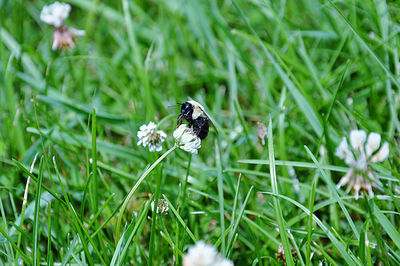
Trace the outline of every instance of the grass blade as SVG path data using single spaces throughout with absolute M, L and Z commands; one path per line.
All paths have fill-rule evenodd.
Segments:
M 285 223 L 283 217 L 281 206 L 278 198 L 274 197 L 274 209 L 276 217 L 278 223 L 279 231 L 284 250 L 286 259 L 286 263 L 289 265 L 294 265 L 293 257 L 286 230 Z M 273 142 L 272 127 L 272 121 L 271 117 L 269 121 L 268 132 L 268 140 L 269 162 L 271 179 L 271 183 L 272 191 L 274 195 L 279 195 L 277 180 L 276 176 L 274 150 Z
M 222 165 L 221 158 L 221 154 L 219 144 L 216 140 L 215 144 L 215 148 L 217 167 L 217 173 L 218 193 L 219 208 L 220 216 L 221 235 L 222 243 L 222 254 L 226 254 L 226 250 L 225 235 L 224 236 L 225 230 L 225 221 L 224 217 L 225 213 L 224 208 L 224 203 L 223 184 Z
M 235 223 L 234 222 L 233 230 L 230 230 L 229 235 L 227 249 L 227 251 L 230 251 L 232 249 L 235 242 L 234 239 L 234 237 L 236 234 L 237 229 L 242 218 L 244 214 L 245 209 L 251 193 L 253 189 L 253 186 L 252 186 L 247 194 L 244 202 L 242 207 L 240 211 L 237 219 Z M 225 257 L 228 257 L 228 253 L 227 254 L 226 252 Z M 233 220 L 233 217 L 232 218 Z
M 312 240 L 313 226 L 313 222 L 312 218 L 314 210 L 315 196 L 315 192 L 318 181 L 318 175 L 316 174 L 312 182 L 312 187 L 310 192 L 309 201 L 309 209 L 310 213 L 308 225 L 307 240 L 306 259 L 306 266 L 310 265 L 311 261 L 311 248 Z
M 40 263 L 40 252 L 38 244 L 39 244 L 40 233 L 39 228 L 39 211 L 40 207 L 41 189 L 42 187 L 43 173 L 44 157 L 42 156 L 40 160 L 38 180 L 36 188 L 36 195 L 35 202 L 34 219 L 33 236 L 34 242 L 32 256 L 33 265 L 39 265 Z
M 97 137 L 96 122 L 96 108 L 93 108 L 92 121 L 92 137 L 91 135 L 92 141 L 92 172 L 93 178 L 92 176 L 93 182 L 92 181 L 93 195 L 94 193 L 93 198 L 94 198 L 93 205 L 94 211 L 93 209 L 94 214 L 98 209 L 98 188 L 97 167 L 97 146 L 96 141 Z
M 373 213 L 374 215 L 380 223 L 380 224 L 384 229 L 388 235 L 393 241 L 398 248 L 400 249 L 400 235 L 398 231 L 397 231 L 395 227 L 375 204 L 373 204 Z

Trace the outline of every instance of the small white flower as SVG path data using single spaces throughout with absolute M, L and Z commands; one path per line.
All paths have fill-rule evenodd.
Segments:
M 155 123 L 151 122 L 147 125 L 141 125 L 140 130 L 137 134 L 139 140 L 137 144 L 138 145 L 143 145 L 144 147 L 148 146 L 150 152 L 159 151 L 163 150 L 162 149 L 162 144 L 165 140 L 167 135 L 162 131 L 161 130 L 157 130 L 157 126 Z
M 69 4 L 56 1 L 52 4 L 48 6 L 44 6 L 41 12 L 40 17 L 41 20 L 46 23 L 52 25 L 57 28 L 63 25 L 64 21 L 69 15 L 70 9 L 71 11 L 71 7 Z
M 201 146 L 201 141 L 199 137 L 189 128 L 188 128 L 186 124 L 182 124 L 174 131 L 173 135 L 179 148 L 180 148 L 184 150 L 193 154 L 197 154 L 198 150 Z
M 336 150 L 335 155 L 344 160 L 346 164 L 350 167 L 349 171 L 343 176 L 337 185 L 338 188 L 346 184 L 347 184 L 346 194 L 353 188 L 355 192 L 355 198 L 358 199 L 360 189 L 367 190 L 371 198 L 374 196 L 373 192 L 374 182 L 379 183 L 375 173 L 370 167 L 370 163 L 381 162 L 385 160 L 389 154 L 389 146 L 387 142 L 384 143 L 378 151 L 381 140 L 380 134 L 373 132 L 369 134 L 368 139 L 364 130 L 352 130 L 350 133 L 350 142 L 351 146 L 349 147 L 348 142 L 344 136 Z
M 169 213 L 167 213 L 169 209 L 168 203 L 167 201 L 163 199 L 159 199 L 158 202 L 156 212 L 162 214 L 166 215 Z M 155 201 L 152 201 L 151 204 L 151 208 L 154 213 L 154 209 Z
M 196 245 L 189 248 L 188 253 L 183 256 L 183 266 L 234 266 L 233 262 L 221 256 L 213 245 L 209 245 L 205 243 L 205 242 L 201 240 L 196 243 Z

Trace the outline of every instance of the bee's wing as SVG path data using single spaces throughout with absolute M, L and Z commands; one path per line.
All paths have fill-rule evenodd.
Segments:
M 201 110 L 207 117 L 209 121 L 215 130 L 216 133 L 219 134 L 218 130 L 214 122 L 213 122 L 214 120 L 205 109 L 203 105 L 195 101 L 191 98 L 189 97 L 190 100 L 195 102 Z

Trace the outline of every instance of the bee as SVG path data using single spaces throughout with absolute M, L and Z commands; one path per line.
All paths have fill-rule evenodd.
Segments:
M 177 125 L 181 125 L 183 120 L 185 120 L 189 123 L 188 126 L 189 128 L 193 127 L 193 131 L 201 140 L 207 137 L 209 130 L 209 126 L 211 121 L 204 110 L 203 106 L 197 102 L 192 100 L 190 100 L 181 104 L 181 112 L 178 117 Z

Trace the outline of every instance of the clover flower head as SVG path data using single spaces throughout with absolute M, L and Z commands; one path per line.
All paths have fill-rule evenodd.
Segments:
M 162 214 L 167 215 L 168 213 L 169 208 L 168 203 L 167 201 L 163 199 L 159 199 L 157 205 L 156 212 Z M 152 201 L 151 204 L 151 208 L 154 213 L 154 209 L 155 201 Z
M 347 194 L 353 187 L 355 194 L 355 198 L 358 199 L 360 189 L 367 190 L 371 198 L 373 196 L 373 187 L 375 186 L 374 182 L 379 183 L 375 173 L 370 166 L 371 163 L 382 162 L 387 159 L 389 152 L 389 144 L 386 142 L 380 146 L 381 141 L 381 137 L 379 133 L 372 132 L 367 136 L 365 130 L 352 130 L 350 133 L 350 147 L 348 144 L 347 140 L 344 136 L 336 150 L 335 155 L 345 161 L 345 162 L 350 168 L 346 174 L 341 179 L 337 185 L 338 188 L 346 184 L 348 184 L 346 191 Z
M 162 149 L 162 144 L 165 140 L 167 135 L 162 131 L 161 130 L 157 130 L 157 125 L 153 122 L 151 122 L 147 125 L 141 125 L 140 130 L 137 134 L 139 140 L 137 144 L 138 145 L 143 145 L 144 147 L 148 146 L 150 152 L 161 151 Z
M 194 133 L 192 129 L 188 128 L 186 124 L 182 124 L 174 131 L 173 135 L 176 141 L 177 146 L 181 149 L 193 154 L 197 154 L 198 150 L 201 146 L 201 141 L 199 137 Z
M 71 49 L 75 47 L 76 40 L 76 36 L 81 36 L 85 35 L 85 31 L 76 29 L 71 27 L 64 26 L 64 21 L 69 15 L 71 8 L 69 4 L 56 1 L 52 4 L 48 6 L 44 6 L 41 12 L 40 17 L 42 21 L 55 27 L 53 34 L 52 40 L 53 40 L 52 46 L 52 50 L 60 49 L 61 50 L 66 50 Z
M 47 6 L 44 6 L 40 14 L 40 19 L 44 22 L 48 24 L 52 25 L 57 28 L 63 25 L 64 21 L 69 15 L 70 9 L 71 11 L 71 7 L 69 4 L 56 1 L 52 4 Z
M 219 254 L 217 250 L 213 245 L 207 245 L 203 240 L 199 241 L 193 246 L 189 248 L 188 253 L 183 256 L 183 266 L 234 266 L 233 262 L 229 260 L 224 258 L 221 254 Z

